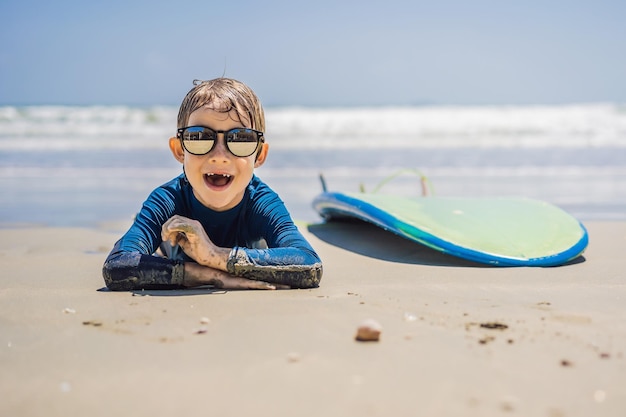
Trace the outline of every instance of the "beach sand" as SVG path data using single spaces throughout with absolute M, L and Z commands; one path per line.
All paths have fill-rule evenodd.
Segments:
M 0 230 L 0 376 L 0 416 L 415 416 L 625 416 L 626 406 L 626 222 L 589 222 L 590 244 L 583 261 L 556 268 L 490 268 L 462 262 L 363 224 L 312 225 L 300 227 L 325 262 L 321 287 L 310 290 L 256 291 L 224 291 L 205 289 L 177 291 L 107 292 L 101 276 L 102 261 L 126 225 L 106 225 L 92 229 L 39 227 L 23 225 Z M 377 321 L 383 327 L 379 342 L 356 342 L 356 329 L 365 318 Z

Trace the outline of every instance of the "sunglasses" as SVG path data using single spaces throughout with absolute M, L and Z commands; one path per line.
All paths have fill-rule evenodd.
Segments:
M 217 142 L 218 134 L 221 133 L 224 135 L 226 147 L 234 156 L 241 157 L 247 157 L 255 153 L 259 146 L 259 144 L 264 142 L 263 133 L 252 129 L 244 128 L 236 128 L 225 131 L 218 131 L 202 126 L 191 126 L 177 129 L 177 136 L 181 141 L 183 148 L 188 152 L 194 155 L 203 155 L 207 154 L 213 150 Z

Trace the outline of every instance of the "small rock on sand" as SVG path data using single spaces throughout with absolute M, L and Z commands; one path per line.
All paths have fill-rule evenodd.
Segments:
M 382 327 L 378 322 L 372 319 L 364 320 L 359 326 L 355 338 L 358 341 L 379 341 Z

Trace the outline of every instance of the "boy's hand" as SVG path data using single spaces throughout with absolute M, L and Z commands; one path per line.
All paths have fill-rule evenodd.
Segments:
M 199 221 L 176 215 L 165 222 L 162 228 L 162 240 L 169 241 L 172 246 L 178 244 L 188 256 L 195 260 L 198 264 L 225 271 L 230 251 L 230 249 L 217 247 L 210 239 Z
M 204 285 L 212 285 L 217 288 L 226 289 L 249 289 L 264 290 L 289 289 L 289 286 L 276 284 L 272 284 L 262 281 L 233 276 L 225 272 L 216 270 L 211 268 L 188 262 L 185 265 L 185 278 L 184 285 L 188 287 L 192 287 Z

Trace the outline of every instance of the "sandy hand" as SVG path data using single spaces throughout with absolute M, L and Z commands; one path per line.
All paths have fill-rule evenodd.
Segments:
M 169 242 L 173 245 L 179 245 L 185 253 L 201 265 L 209 266 L 218 269 L 225 270 L 229 252 L 229 249 L 217 247 L 210 239 L 199 221 L 176 215 L 165 222 L 162 228 L 162 239 Z
M 185 280 L 184 285 L 191 287 L 203 285 L 211 285 L 217 288 L 228 289 L 266 290 L 285 289 L 290 288 L 284 285 L 276 284 L 234 276 L 228 273 L 194 263 L 185 263 Z

